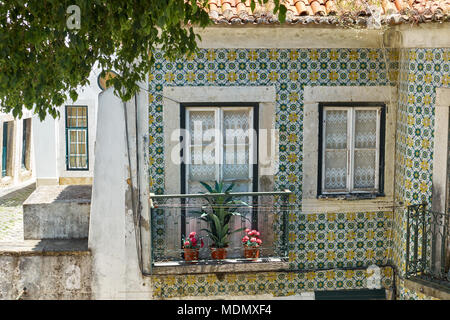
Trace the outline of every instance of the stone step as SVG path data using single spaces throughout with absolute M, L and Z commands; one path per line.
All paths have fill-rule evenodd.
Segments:
M 43 255 L 80 255 L 86 254 L 90 255 L 88 248 L 88 243 L 87 239 L 56 240 L 50 239 L 43 240 L 28 240 L 13 242 L 0 242 L 0 256 L 20 256 Z
M 92 187 L 89 185 L 57 185 L 53 186 L 39 186 L 23 204 L 24 240 L 43 239 L 79 239 L 88 237 L 90 209 Z

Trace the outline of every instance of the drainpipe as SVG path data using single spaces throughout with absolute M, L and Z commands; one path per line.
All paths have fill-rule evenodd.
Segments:
M 147 121 L 148 117 L 148 96 L 143 89 L 139 93 L 134 96 L 134 108 L 127 108 L 127 103 L 123 103 L 125 123 L 125 127 L 128 158 L 129 176 L 129 184 L 131 191 L 131 197 L 133 216 L 134 228 L 136 239 L 136 246 L 139 265 L 142 274 L 147 275 L 151 273 L 150 208 L 148 201 L 149 197 L 148 174 L 148 125 Z

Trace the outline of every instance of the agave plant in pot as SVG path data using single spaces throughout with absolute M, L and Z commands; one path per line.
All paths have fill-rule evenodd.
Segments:
M 207 205 L 202 207 L 201 211 L 196 211 L 192 213 L 199 215 L 199 219 L 207 223 L 208 229 L 201 229 L 206 232 L 213 243 L 210 247 L 211 253 L 211 257 L 214 259 L 226 259 L 227 255 L 227 249 L 229 245 L 229 239 L 230 235 L 236 232 L 242 231 L 244 228 L 234 230 L 230 230 L 230 224 L 232 216 L 244 218 L 246 217 L 236 210 L 243 207 L 249 207 L 249 205 L 241 200 L 233 199 L 233 196 L 228 194 L 233 190 L 234 183 L 227 187 L 225 187 L 223 182 L 215 182 L 214 187 L 212 187 L 206 183 L 200 182 L 210 195 L 206 194 L 203 198 L 207 201 Z M 214 194 L 219 194 L 221 195 L 214 196 Z

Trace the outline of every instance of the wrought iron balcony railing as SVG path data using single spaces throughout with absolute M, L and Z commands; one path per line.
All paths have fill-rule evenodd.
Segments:
M 219 208 L 214 200 L 220 197 L 228 197 L 245 202 L 249 206 L 236 205 L 235 211 L 241 213 L 231 217 L 229 230 L 240 230 L 229 235 L 229 245 L 227 251 L 227 259 L 244 259 L 242 240 L 245 228 L 259 230 L 262 242 L 260 248 L 260 258 L 285 258 L 287 254 L 287 229 L 289 206 L 288 198 L 291 193 L 289 190 L 276 192 L 245 192 L 163 195 L 151 195 L 152 205 L 151 211 L 152 227 L 152 259 L 153 263 L 184 260 L 183 239 L 194 230 L 204 241 L 204 246 L 199 251 L 199 261 L 206 261 L 211 259 L 210 246 L 213 242 L 204 229 L 208 229 L 208 224 L 200 219 L 199 211 L 207 212 Z M 225 210 L 231 209 L 231 205 L 227 205 Z
M 406 252 L 406 276 L 409 278 L 420 278 L 424 280 L 428 280 L 444 286 L 450 288 L 450 273 L 449 269 L 450 265 L 450 252 L 449 248 L 450 244 L 450 234 L 449 230 L 450 214 L 446 213 L 435 212 L 428 210 L 426 204 L 420 204 L 416 205 L 408 206 L 407 211 Z

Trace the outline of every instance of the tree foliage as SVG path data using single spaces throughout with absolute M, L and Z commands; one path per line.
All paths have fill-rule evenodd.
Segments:
M 152 53 L 157 49 L 161 49 L 170 60 L 196 51 L 198 35 L 194 32 L 193 26 L 204 27 L 211 23 L 206 9 L 208 0 L 19 0 L 0 0 L 0 102 L 2 111 L 21 117 L 23 108 L 32 109 L 42 119 L 48 114 L 58 117 L 58 108 L 69 96 L 74 102 L 77 98 L 77 88 L 89 84 L 88 77 L 95 64 L 103 73 L 112 69 L 119 75 L 108 82 L 123 100 L 128 101 L 139 89 L 137 83 L 144 80 L 151 70 L 154 60 Z M 67 11 L 72 4 L 79 7 L 79 28 L 69 28 L 68 21 L 73 18 L 74 11 Z M 280 20 L 284 20 L 286 9 L 276 0 L 274 12 L 279 12 Z M 269 0 L 251 0 L 264 3 Z

